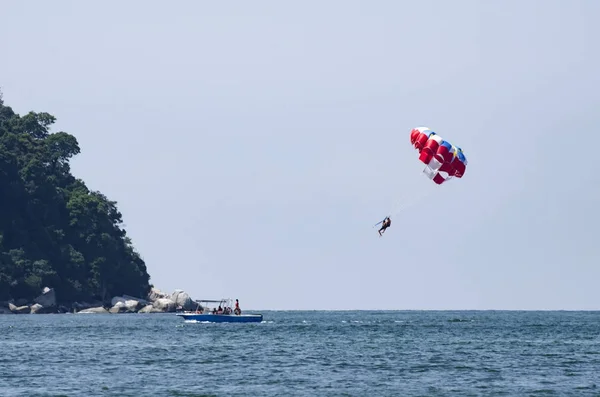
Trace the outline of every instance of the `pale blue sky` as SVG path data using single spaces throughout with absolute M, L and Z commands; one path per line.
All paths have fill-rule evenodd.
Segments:
M 185 289 L 195 298 L 237 297 L 245 309 L 600 309 L 599 201 L 600 182 L 593 148 L 600 118 L 600 2 L 568 0 L 444 1 L 303 1 L 205 2 L 156 2 L 2 1 L 0 19 L 0 83 L 6 103 L 22 114 L 30 110 L 52 112 L 58 119 L 55 129 L 75 134 L 83 151 L 72 163 L 73 173 L 118 202 L 128 232 L 146 262 L 154 285 L 163 290 Z M 463 149 L 470 162 L 464 178 L 438 187 L 424 177 L 408 136 L 411 128 L 425 125 Z M 394 216 L 391 228 L 380 239 L 372 226 L 395 207 L 419 199 Z

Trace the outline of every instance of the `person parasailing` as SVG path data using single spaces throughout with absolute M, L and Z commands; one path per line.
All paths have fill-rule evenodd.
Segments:
M 383 220 L 381 228 L 378 231 L 378 232 L 381 237 L 383 232 L 384 233 L 386 229 L 390 227 L 391 225 L 391 220 L 389 216 Z

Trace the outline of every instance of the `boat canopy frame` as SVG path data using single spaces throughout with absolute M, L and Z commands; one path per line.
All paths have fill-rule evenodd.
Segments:
M 209 299 L 197 299 L 193 301 L 198 304 L 196 311 L 202 306 L 203 312 L 207 310 L 208 309 L 216 308 L 216 306 L 212 307 L 208 305 L 202 305 L 202 303 L 217 303 L 224 309 L 225 307 L 229 307 L 233 309 L 234 300 L 230 298 L 223 298 L 219 300 Z

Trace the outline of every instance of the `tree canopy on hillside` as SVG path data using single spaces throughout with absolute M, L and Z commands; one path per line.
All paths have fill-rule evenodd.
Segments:
M 115 203 L 98 191 L 91 191 L 82 180 L 74 177 L 70 171 L 69 160 L 81 151 L 75 136 L 62 132 L 50 133 L 50 128 L 56 119 L 52 114 L 31 112 L 21 116 L 5 105 L 0 91 L 0 300 L 27 298 L 32 299 L 39 295 L 45 286 L 54 288 L 60 302 L 95 300 L 109 300 L 114 296 L 126 294 L 145 297 L 151 287 L 145 263 L 136 251 L 122 226 L 122 216 Z

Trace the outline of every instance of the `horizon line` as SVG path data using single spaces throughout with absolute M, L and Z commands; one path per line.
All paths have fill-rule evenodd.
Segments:
M 397 311 L 395 312 L 406 311 L 434 311 L 438 312 L 467 311 L 483 312 L 494 311 L 507 311 L 530 312 L 555 312 L 559 311 L 570 312 L 600 312 L 600 308 L 592 309 L 268 309 L 264 308 L 262 309 L 242 309 L 243 312 L 264 311 L 299 311 L 297 312 L 316 311 L 343 312 L 356 311 L 382 312 Z

